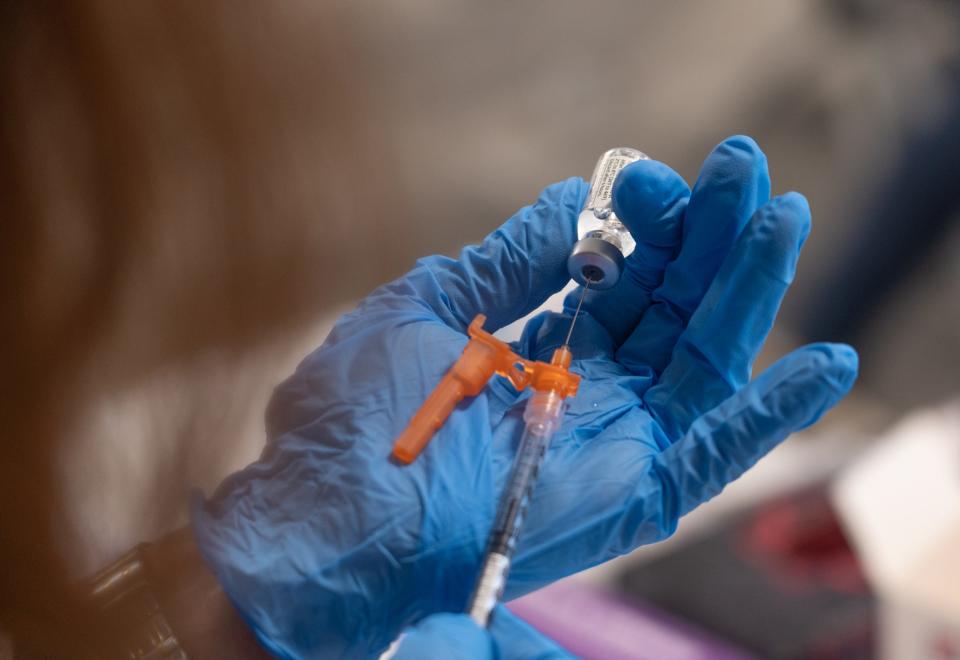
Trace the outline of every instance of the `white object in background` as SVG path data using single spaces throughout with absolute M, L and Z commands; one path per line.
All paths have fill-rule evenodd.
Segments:
M 923 411 L 909 416 L 841 475 L 834 485 L 832 496 L 869 579 L 880 600 L 878 640 L 879 658 L 941 659 L 960 656 L 960 402 L 937 409 Z

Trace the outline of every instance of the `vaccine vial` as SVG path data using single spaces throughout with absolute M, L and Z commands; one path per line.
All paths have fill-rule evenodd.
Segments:
M 578 220 L 578 239 L 568 259 L 568 270 L 571 278 L 582 285 L 588 285 L 593 289 L 606 289 L 615 285 L 621 276 L 625 258 L 635 249 L 635 242 L 628 230 L 616 216 L 612 206 L 612 192 L 614 183 L 620 170 L 632 163 L 649 157 L 635 149 L 624 147 L 607 150 L 599 159 L 592 175 L 586 201 Z

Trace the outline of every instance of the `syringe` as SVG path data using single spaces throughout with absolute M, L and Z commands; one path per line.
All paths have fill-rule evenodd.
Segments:
M 550 363 L 529 360 L 514 353 L 508 345 L 482 329 L 485 317 L 479 314 L 468 328 L 470 340 L 462 353 L 395 441 L 392 456 L 401 463 L 410 463 L 416 459 L 459 402 L 465 397 L 478 395 L 495 373 L 507 378 L 518 391 L 530 387 L 534 391 L 524 409 L 525 428 L 509 479 L 499 502 L 494 526 L 489 537 L 480 575 L 468 611 L 480 625 L 487 625 L 491 613 L 502 593 L 527 506 L 549 442 L 562 421 L 566 398 L 576 395 L 581 378 L 569 371 L 572 357 L 568 344 L 586 292 L 585 287 L 563 346 L 555 350 Z
M 503 594 L 517 542 L 523 525 L 524 517 L 535 487 L 539 471 L 553 436 L 561 424 L 567 401 L 554 390 L 534 391 L 524 410 L 524 429 L 510 475 L 499 502 L 494 524 L 489 537 L 480 573 L 467 612 L 479 626 L 487 627 L 493 610 Z M 551 364 L 568 369 L 572 358 L 569 342 L 589 284 L 583 290 L 564 343 L 554 354 Z
M 468 613 L 479 626 L 487 626 L 493 611 L 503 594 L 512 559 L 528 505 L 537 479 L 538 473 L 553 435 L 561 423 L 566 401 L 552 392 L 535 392 L 526 405 L 524 413 L 525 427 L 509 479 L 500 499 L 494 525 L 488 540 L 483 562 L 473 595 L 468 607 Z

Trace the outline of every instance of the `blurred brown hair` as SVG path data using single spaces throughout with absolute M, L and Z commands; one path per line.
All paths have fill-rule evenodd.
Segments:
M 69 607 L 65 553 L 55 529 L 62 521 L 56 462 L 77 413 L 99 392 L 127 387 L 162 364 L 187 361 L 211 347 L 239 352 L 274 331 L 315 315 L 318 307 L 359 293 L 397 267 L 384 249 L 391 227 L 372 221 L 385 218 L 383 196 L 357 86 L 345 21 L 336 9 L 322 3 L 120 2 L 87 3 L 3 3 L 0 7 L 0 164 L 3 372 L 2 401 L 4 437 L 0 468 L 0 625 L 18 635 L 44 636 L 44 629 L 73 626 L 79 613 Z M 358 273 L 360 260 L 379 267 Z

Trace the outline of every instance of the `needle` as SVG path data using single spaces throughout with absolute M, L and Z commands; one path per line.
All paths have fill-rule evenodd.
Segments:
M 573 317 L 565 340 L 562 346 L 568 346 L 571 339 L 573 330 L 577 320 L 589 286 L 589 279 L 585 284 Z

